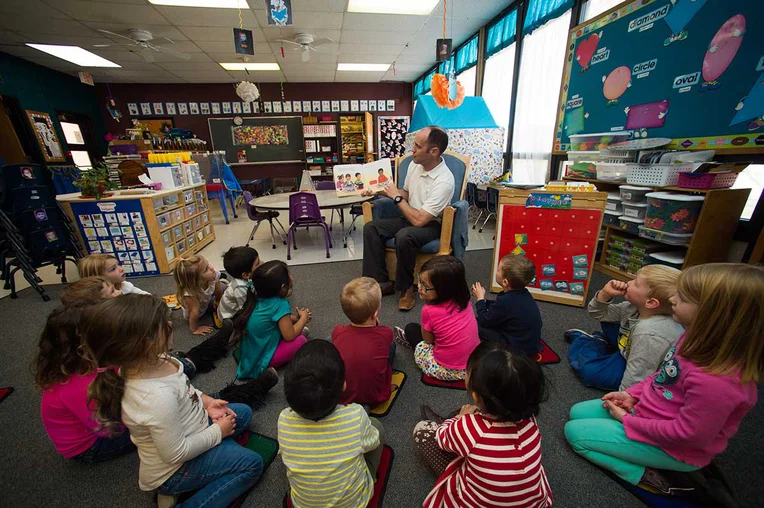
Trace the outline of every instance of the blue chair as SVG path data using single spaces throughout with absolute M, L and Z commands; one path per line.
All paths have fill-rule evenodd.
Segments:
M 450 255 L 462 259 L 468 243 L 468 211 L 469 203 L 463 199 L 470 170 L 470 158 L 447 150 L 443 155 L 443 159 L 454 175 L 455 187 L 450 206 L 446 207 L 441 218 L 442 225 L 440 238 L 432 241 L 421 247 L 417 255 L 414 273 L 416 280 L 422 264 L 435 256 Z M 400 216 L 399 209 L 390 198 L 379 198 L 363 204 L 364 219 L 367 223 L 375 219 L 386 218 Z M 399 188 L 403 188 L 408 169 L 414 157 L 410 154 L 396 159 L 394 180 Z M 397 262 L 395 247 L 395 238 L 390 238 L 386 243 L 386 263 L 391 280 L 394 280 Z
M 226 203 L 226 197 L 230 200 L 231 207 L 233 212 L 234 218 L 238 218 L 236 211 L 234 196 L 235 191 L 241 194 L 242 190 L 231 169 L 219 154 L 213 154 L 209 162 L 209 171 L 207 178 L 206 190 L 209 199 L 218 199 L 227 225 L 229 221 Z M 200 163 L 200 168 L 204 170 L 204 164 Z

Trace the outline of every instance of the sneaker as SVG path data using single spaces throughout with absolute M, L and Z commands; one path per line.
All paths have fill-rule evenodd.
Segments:
M 261 385 L 266 392 L 270 390 L 279 383 L 279 377 L 277 372 L 272 366 L 263 372 L 257 379 L 257 380 Z
M 394 340 L 398 345 L 407 349 L 411 350 L 413 349 L 411 345 L 408 341 L 406 337 L 405 331 L 401 328 L 396 326 L 394 329 Z
M 304 326 L 302 332 L 302 336 L 303 334 L 306 338 L 310 338 L 310 329 L 308 326 Z
M 564 337 L 567 342 L 571 343 L 576 336 L 582 335 L 591 338 L 595 338 L 593 335 L 580 329 L 570 329 L 564 332 Z
M 380 287 L 382 292 L 382 295 L 385 296 L 391 295 L 395 293 L 394 284 L 393 282 L 389 281 L 388 282 L 380 283 Z

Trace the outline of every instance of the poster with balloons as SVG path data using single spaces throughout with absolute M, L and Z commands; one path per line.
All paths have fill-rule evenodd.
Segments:
M 633 139 L 659 137 L 673 139 L 668 148 L 731 150 L 764 154 L 764 10 L 754 2 L 742 0 L 632 0 L 570 30 L 558 105 L 558 116 L 553 151 L 560 154 L 571 149 L 570 136 L 577 134 L 605 134 L 618 131 L 628 131 Z

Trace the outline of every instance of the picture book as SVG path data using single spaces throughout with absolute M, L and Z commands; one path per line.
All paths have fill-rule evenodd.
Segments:
M 335 187 L 338 197 L 346 196 L 359 195 L 366 190 L 370 190 L 375 193 L 380 191 L 389 183 L 393 182 L 392 169 L 392 165 L 390 159 L 380 159 L 380 160 L 364 164 L 354 164 L 336 165 L 333 170 Z

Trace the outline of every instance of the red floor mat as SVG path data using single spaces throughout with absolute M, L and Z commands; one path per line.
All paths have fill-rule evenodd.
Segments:
M 14 390 L 12 387 L 3 387 L 5 388 L 0 388 L 0 402 L 1 402 L 11 394 Z

